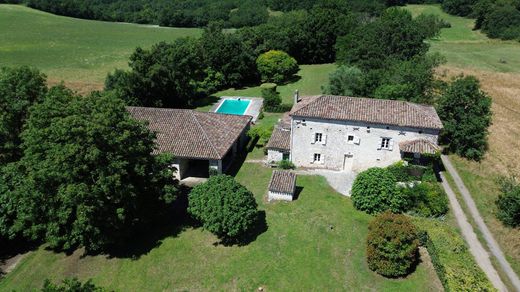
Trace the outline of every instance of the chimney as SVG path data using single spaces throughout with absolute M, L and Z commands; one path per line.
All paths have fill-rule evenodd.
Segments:
M 297 90 L 295 90 L 294 97 L 294 104 L 298 103 L 300 100 L 299 95 L 299 91 Z

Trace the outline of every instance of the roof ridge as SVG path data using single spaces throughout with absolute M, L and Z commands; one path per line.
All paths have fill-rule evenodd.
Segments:
M 301 97 L 306 97 L 311 98 L 315 97 L 315 99 L 310 102 L 306 103 L 306 104 L 299 108 L 295 111 L 294 112 L 290 111 L 290 115 L 291 115 L 302 110 L 303 109 L 307 108 L 309 105 L 313 104 L 318 100 L 324 97 L 326 95 L 322 94 L 318 94 L 320 95 L 315 95 L 303 96 Z M 293 106 L 297 105 L 297 103 L 293 105 Z
M 195 111 L 189 111 L 192 117 L 195 121 L 197 125 L 202 132 L 204 137 L 209 144 L 216 155 L 218 157 L 220 157 L 219 153 L 215 146 L 213 144 L 211 140 L 207 135 L 207 134 L 197 118 L 195 114 Z

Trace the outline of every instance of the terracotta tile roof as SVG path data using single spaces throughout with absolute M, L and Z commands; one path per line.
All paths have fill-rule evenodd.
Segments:
M 203 112 L 198 112 L 193 110 L 138 107 L 127 107 L 127 111 L 136 119 L 142 121 L 146 121 L 150 130 L 155 131 L 157 136 L 156 142 L 157 146 L 155 153 L 169 152 L 178 157 L 206 159 L 213 159 L 217 160 L 222 159 L 238 138 L 244 129 L 251 122 L 251 116 L 246 116 L 222 114 Z
M 295 189 L 296 181 L 296 174 L 288 171 L 283 171 L 275 170 L 272 175 L 269 185 L 269 191 L 287 193 L 293 194 Z
M 280 127 L 275 127 L 271 136 L 266 146 L 267 149 L 274 149 L 290 151 L 290 134 L 291 134 L 290 130 L 284 129 Z
M 413 153 L 430 154 L 434 154 L 441 149 L 440 148 L 440 147 L 434 143 L 428 140 L 424 139 L 418 139 L 414 140 L 404 141 L 399 143 L 399 147 L 402 152 Z
M 365 122 L 380 124 L 432 129 L 442 129 L 443 125 L 434 108 L 428 105 L 423 105 L 402 101 L 365 98 L 324 95 L 314 96 L 302 97 L 300 102 L 294 105 L 291 111 L 291 116 L 305 117 L 338 120 Z

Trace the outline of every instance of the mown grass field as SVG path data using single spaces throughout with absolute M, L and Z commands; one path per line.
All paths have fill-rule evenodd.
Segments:
M 127 68 L 128 58 L 137 46 L 148 47 L 160 41 L 171 41 L 176 38 L 190 36 L 197 36 L 201 34 L 201 30 L 192 28 L 168 28 L 131 24 L 94 21 L 58 16 L 17 5 L 0 4 L 0 66 L 7 66 L 30 65 L 38 68 L 48 75 L 50 83 L 65 81 L 66 85 L 82 93 L 88 92 L 94 89 L 102 89 L 104 80 L 107 74 L 117 68 Z
M 415 14 L 422 12 L 436 14 L 449 21 L 453 27 L 444 30 L 437 39 L 431 41 L 431 51 L 439 52 L 447 57 L 447 63 L 438 70 L 440 76 L 447 79 L 461 74 L 474 75 L 481 81 L 482 88 L 492 97 L 493 124 L 490 128 L 489 143 L 489 149 L 482 162 L 476 162 L 465 160 L 453 155 L 450 158 L 473 196 L 481 214 L 499 243 L 515 271 L 520 275 L 520 229 L 513 229 L 505 227 L 495 216 L 496 210 L 495 202 L 499 194 L 498 187 L 495 180 L 500 175 L 506 175 L 513 174 L 520 178 L 520 119 L 520 42 L 504 41 L 490 39 L 481 33 L 472 29 L 474 20 L 451 16 L 442 12 L 438 6 L 422 5 L 409 5 L 408 8 Z
M 317 176 L 300 176 L 297 185 L 303 188 L 297 201 L 290 203 L 265 203 L 266 190 L 272 171 L 257 164 L 245 163 L 236 178 L 254 193 L 261 210 L 265 210 L 268 229 L 248 245 L 240 247 L 226 247 L 213 244 L 218 240 L 209 233 L 198 228 L 189 228 L 177 235 L 164 238 L 159 245 L 137 259 L 119 258 L 108 258 L 104 256 L 90 256 L 82 257 L 79 251 L 70 256 L 41 249 L 30 253 L 15 270 L 0 282 L 0 291 L 27 291 L 41 286 L 45 278 L 58 279 L 67 276 L 77 276 L 83 279 L 92 278 L 95 283 L 117 291 L 158 291 L 185 290 L 252 291 L 260 287 L 273 291 L 307 291 L 311 290 L 330 291 L 346 290 L 353 291 L 367 290 L 378 291 L 437 291 L 441 288 L 429 261 L 420 264 L 415 272 L 406 279 L 386 279 L 370 271 L 365 261 L 365 243 L 368 223 L 373 217 L 354 210 L 350 200 L 330 188 L 324 178 Z
M 506 41 L 491 39 L 479 31 L 473 30 L 475 20 L 450 15 L 443 12 L 439 6 L 431 5 L 408 5 L 407 7 L 415 16 L 421 13 L 437 15 L 448 21 L 451 25 L 451 28 L 443 29 L 438 37 L 430 41 L 431 48 L 430 52 L 438 52 L 445 56 L 447 60 L 447 65 L 459 68 L 477 69 L 487 71 L 507 73 L 520 73 L 520 43 L 516 41 Z

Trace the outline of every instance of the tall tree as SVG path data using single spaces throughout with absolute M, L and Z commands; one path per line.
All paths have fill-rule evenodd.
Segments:
M 336 46 L 337 52 L 337 61 L 341 64 L 354 65 L 365 70 L 384 68 L 389 61 L 403 61 L 410 60 L 416 56 L 425 54 L 428 50 L 428 45 L 424 42 L 426 38 L 426 33 L 420 29 L 409 11 L 399 8 L 389 8 L 383 14 L 380 19 L 357 28 L 351 33 L 338 39 Z
M 117 72 L 108 76 L 105 89 L 114 91 L 129 104 L 146 106 L 183 107 L 190 106 L 199 94 L 197 84 L 205 79 L 206 74 L 202 52 L 198 40 L 189 38 L 183 38 L 170 43 L 161 42 L 155 45 L 149 50 L 137 48 L 130 58 L 129 66 L 132 70 L 127 73 Z
M 460 76 L 451 83 L 442 97 L 439 102 L 438 109 L 438 113 L 444 125 L 444 129 L 441 137 L 444 142 L 448 144 L 450 150 L 464 157 L 476 160 L 480 160 L 484 154 L 487 147 L 488 127 L 490 126 L 492 117 L 491 108 L 492 100 L 486 93 L 481 90 L 479 81 L 473 76 Z
M 101 251 L 110 246 L 126 240 L 163 210 L 167 203 L 171 203 L 177 193 L 170 168 L 171 157 L 152 156 L 154 145 L 154 135 L 141 123 L 132 119 L 127 112 L 122 101 L 111 95 L 94 94 L 84 97 L 76 96 L 63 87 L 55 87 L 50 90 L 43 102 L 33 106 L 22 135 L 24 155 L 21 160 L 6 167 L 2 176 L 7 185 L 0 191 L 0 203 L 3 207 L 0 213 L 0 231 L 10 237 L 22 235 L 31 239 L 45 240 L 52 248 L 67 249 L 83 246 L 89 251 Z
M 23 66 L 18 68 L 0 68 L 0 164 L 18 160 L 21 155 L 20 145 L 21 143 L 20 136 L 23 126 L 28 115 L 28 110 L 31 105 L 40 101 L 47 91 L 45 75 L 35 69 Z

